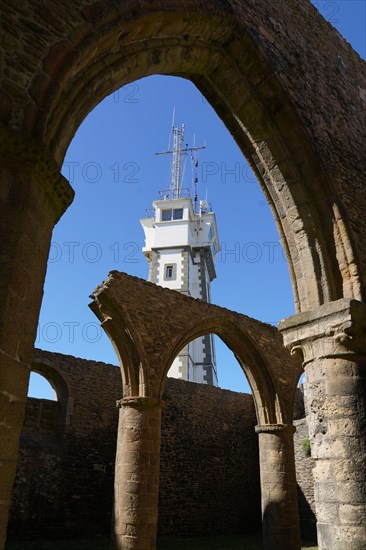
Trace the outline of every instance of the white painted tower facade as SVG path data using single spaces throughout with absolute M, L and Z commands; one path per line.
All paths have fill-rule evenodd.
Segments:
M 202 201 L 197 205 L 196 193 L 194 203 L 186 190 L 181 190 L 180 181 L 172 174 L 172 184 L 170 190 L 161 192 L 159 200 L 153 201 L 153 212 L 151 216 L 140 220 L 145 234 L 145 244 L 143 252 L 149 264 L 149 281 L 167 288 L 179 291 L 189 296 L 210 302 L 210 287 L 212 280 L 216 277 L 215 266 L 215 257 L 219 249 L 219 241 L 215 215 L 206 201 Z M 188 344 L 175 359 L 169 372 L 169 376 L 195 382 L 218 386 L 218 380 L 213 335 L 205 335 Z M 173 158 L 184 151 L 195 151 L 199 148 L 193 148 L 180 150 L 175 139 L 172 151 L 167 151 L 173 154 L 172 171 L 181 163 L 181 159 Z

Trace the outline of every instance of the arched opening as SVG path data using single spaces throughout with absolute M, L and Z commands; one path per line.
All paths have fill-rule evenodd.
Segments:
M 40 320 L 37 344 L 46 348 L 116 363 L 115 355 L 111 354 L 110 346 L 98 324 L 85 307 L 85 298 L 97 281 L 102 280 L 110 268 L 119 269 L 146 278 L 147 267 L 140 250 L 143 235 L 134 231 L 145 207 L 149 206 L 157 191 L 156 181 L 169 179 L 169 168 L 160 161 L 160 167 L 151 183 L 152 169 L 134 160 L 139 152 L 148 148 L 147 156 L 154 157 L 150 147 L 163 111 L 169 119 L 173 105 L 167 106 L 167 96 L 176 96 L 178 87 L 182 87 L 182 107 L 189 96 L 192 111 L 193 103 L 205 105 L 207 121 L 214 113 L 204 98 L 190 82 L 166 77 L 152 77 L 119 91 L 116 103 L 114 94 L 100 104 L 81 127 L 70 148 L 64 164 L 64 172 L 77 190 L 77 198 L 54 232 L 44 299 Z M 223 150 L 223 137 L 227 132 L 222 123 L 217 119 L 208 126 L 210 135 L 217 134 L 211 157 L 202 168 L 201 179 L 209 189 L 210 200 L 226 215 L 222 225 L 224 246 L 218 260 L 218 272 L 217 283 L 222 282 L 220 293 L 213 289 L 213 301 L 270 322 L 294 312 L 286 261 L 283 256 L 278 234 L 268 206 L 252 172 L 233 142 Z M 143 85 L 147 85 L 147 96 L 154 99 L 154 80 L 168 82 L 162 86 L 168 88 L 160 109 L 148 102 L 142 114 L 156 109 L 156 117 L 143 127 L 150 129 L 141 135 L 142 116 L 134 127 L 131 121 L 129 139 L 124 141 L 122 161 L 119 157 L 121 144 L 118 139 L 119 127 L 110 120 L 107 127 L 108 106 L 120 107 L 119 101 L 132 91 L 142 93 Z M 102 136 L 113 156 L 109 157 L 98 157 Z M 238 220 L 244 221 L 248 236 L 243 240 L 236 232 Z M 253 285 L 255 281 L 261 285 L 260 299 L 256 299 Z M 108 128 L 113 127 L 115 132 L 110 142 L 105 138 Z M 273 267 L 282 273 L 276 279 L 269 275 Z M 220 362 L 226 363 L 226 352 L 222 347 Z M 233 381 L 229 379 L 224 386 L 233 388 Z M 276 311 L 265 310 L 269 302 Z M 194 129 L 194 115 L 188 111 Z M 275 415 L 273 408 L 268 417 L 273 419 Z M 130 141 L 136 149 L 128 149 Z M 90 122 L 94 115 L 96 127 Z M 164 128 L 163 137 L 164 142 L 167 133 Z M 60 312 L 60 317 L 55 317 L 55 311 Z M 125 240 L 118 239 L 123 232 Z M 259 228 L 260 236 L 254 234 Z M 136 106 L 128 103 L 127 108 Z M 225 369 L 222 376 L 230 371 Z M 261 224 L 256 223 L 260 216 Z M 107 181 L 102 177 L 107 174 Z M 267 277 L 273 285 L 268 284 Z
M 155 198 L 159 189 L 166 187 L 169 177 L 169 163 L 154 156 L 155 150 L 166 149 L 173 106 L 190 133 L 190 141 L 196 131 L 196 143 L 207 141 L 207 159 L 203 153 L 200 158 L 200 179 L 203 195 L 208 191 L 208 197 L 216 211 L 222 248 L 216 260 L 217 277 L 212 286 L 212 301 L 272 323 L 295 312 L 286 261 L 270 208 L 249 165 L 233 140 L 227 138 L 227 130 L 205 98 L 190 81 L 165 76 L 155 76 L 131 83 L 108 97 L 84 120 L 68 150 L 63 169 L 64 174 L 76 190 L 75 201 L 55 228 L 51 247 L 44 299 L 40 319 L 37 345 L 47 349 L 115 363 L 116 358 L 107 339 L 92 315 L 85 307 L 85 297 L 112 267 L 147 279 L 147 265 L 142 255 L 143 236 L 138 221 Z M 237 367 L 220 370 L 220 366 L 232 361 L 232 355 L 223 344 L 219 349 L 218 373 L 220 386 L 233 389 L 245 379 Z M 123 127 L 129 128 L 128 136 L 123 134 Z M 253 430 L 250 438 L 256 438 Z M 236 377 L 231 376 L 235 369 Z
M 45 399 L 54 401 L 58 401 L 58 397 L 55 389 L 45 377 L 40 374 L 36 372 L 31 372 L 30 376 L 28 393 L 28 397 L 40 399 Z
M 38 440 L 41 447 L 44 439 L 46 448 L 51 438 L 57 446 L 61 441 L 70 423 L 70 415 L 71 411 L 70 404 L 69 387 L 66 374 L 60 369 L 54 366 L 51 366 L 46 363 L 34 362 L 32 365 L 24 425 L 24 430 L 34 432 L 32 436 Z
M 189 80 L 174 77 L 154 76 L 137 81 L 118 90 L 98 105 L 83 122 L 73 140 L 65 158 L 63 172 L 77 192 L 74 202 L 55 228 L 51 245 L 45 290 L 36 344 L 41 348 L 116 363 L 116 357 L 107 338 L 92 314 L 85 306 L 86 296 L 113 268 L 146 279 L 148 275 L 148 265 L 143 256 L 144 237 L 139 221 L 158 196 L 158 191 L 170 185 L 170 161 L 168 157 L 155 157 L 155 151 L 167 149 L 172 112 L 175 106 L 177 124 L 183 122 L 186 126 L 186 138 L 192 145 L 195 133 L 196 144 L 206 143 L 206 150 L 201 151 L 199 159 L 199 191 L 201 199 L 206 197 L 206 190 L 216 216 L 221 247 L 216 257 L 216 278 L 212 283 L 212 302 L 273 324 L 294 313 L 294 303 L 286 259 L 270 208 L 248 163 L 207 100 Z M 221 379 L 223 387 L 235 389 L 235 381 L 226 378 L 226 370 Z M 192 187 L 189 158 L 185 176 L 185 185 Z M 225 348 L 219 345 L 220 361 L 225 362 Z M 241 378 L 237 370 L 236 380 Z
M 24 428 L 43 432 L 43 431 L 56 434 L 59 427 L 61 406 L 56 383 L 44 372 L 41 373 L 36 370 L 32 370 L 30 377 L 26 412 L 25 419 Z

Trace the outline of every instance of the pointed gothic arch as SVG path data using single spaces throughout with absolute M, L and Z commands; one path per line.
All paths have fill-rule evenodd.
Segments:
M 103 37 L 100 41 L 86 31 L 65 55 L 61 67 L 58 50 L 50 51 L 46 63 L 51 66 L 58 64 L 57 84 L 47 75 L 37 89 L 36 103 L 42 103 L 43 109 L 31 118 L 38 122 L 29 129 L 37 140 L 47 144 L 56 161 L 61 164 L 71 139 L 86 116 L 102 99 L 122 86 L 142 77 L 154 74 L 178 75 L 190 79 L 206 97 L 231 133 L 253 169 L 271 207 L 287 257 L 297 311 L 303 311 L 343 296 L 359 299 L 362 294 L 362 280 L 356 261 L 356 253 L 343 211 L 314 143 L 297 111 L 284 81 L 243 24 L 236 28 L 232 13 L 201 13 L 194 8 L 183 24 L 177 8 L 147 14 L 136 9 L 122 13 L 109 13 L 106 7 L 107 28 L 102 18 L 93 22 Z

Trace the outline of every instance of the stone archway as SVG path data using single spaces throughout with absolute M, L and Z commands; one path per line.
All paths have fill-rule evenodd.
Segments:
M 35 67 L 29 82 L 28 97 L 18 104 L 16 119 L 11 97 L 7 105 L 9 126 L 45 145 L 53 158 L 60 165 L 73 135 L 89 111 L 107 95 L 128 82 L 152 74 L 172 74 L 191 79 L 207 97 L 234 137 L 255 171 L 273 211 L 288 259 L 297 311 L 303 311 L 342 297 L 361 299 L 363 290 L 363 278 L 357 259 L 364 252 L 357 245 L 337 193 L 334 169 L 328 171 L 326 164 L 329 146 L 324 147 L 324 135 L 316 136 L 317 118 L 312 119 L 304 103 L 304 89 L 293 84 L 298 72 L 289 50 L 288 37 L 279 31 L 280 21 L 288 19 L 294 28 L 291 36 L 295 59 L 301 56 L 304 47 L 298 36 L 293 16 L 301 11 L 302 33 L 304 24 L 323 28 L 322 20 L 313 7 L 295 1 L 289 5 L 280 1 L 270 6 L 272 24 L 268 25 L 267 1 L 263 0 L 252 7 L 250 2 L 241 8 L 233 4 L 222 8 L 213 3 L 204 6 L 192 1 L 189 11 L 184 12 L 174 1 L 163 10 L 153 4 L 146 10 L 134 3 L 115 9 L 113 5 L 87 2 L 85 7 L 73 13 L 75 30 L 65 29 L 67 41 L 53 43 L 41 53 L 44 70 Z M 328 98 L 325 105 L 319 105 L 324 117 L 337 118 L 337 104 L 330 111 Z M 12 155 L 7 138 L 4 144 L 7 157 Z M 321 100 L 309 91 L 309 101 Z M 335 40 L 328 28 L 329 41 Z M 273 46 L 277 39 L 279 52 Z M 262 25 L 264 19 L 269 29 Z
M 225 123 L 253 167 L 271 205 L 288 258 L 297 312 L 313 311 L 310 324 L 318 317 L 318 327 L 329 313 L 322 306 L 344 298 L 344 321 L 355 325 L 352 300 L 364 300 L 366 275 L 364 165 L 363 157 L 366 75 L 365 65 L 347 43 L 319 15 L 310 2 L 254 0 L 219 2 L 170 0 L 164 3 L 134 1 L 120 4 L 87 0 L 77 4 L 65 2 L 57 18 L 47 2 L 25 2 L 7 7 L 2 16 L 5 43 L 0 120 L 2 211 L 1 221 L 4 267 L 1 279 L 1 400 L 5 419 L 3 440 L 1 525 L 2 541 L 4 536 L 31 361 L 52 228 L 72 200 L 73 192 L 59 171 L 65 151 L 79 124 L 95 104 L 116 88 L 139 77 L 157 73 L 179 75 L 191 79 L 205 95 Z M 349 403 L 345 416 L 354 418 L 364 407 L 365 344 L 358 339 L 356 348 L 346 345 L 336 375 L 349 381 L 355 400 Z M 349 524 L 352 532 L 365 533 L 365 513 L 354 512 L 339 517 L 343 491 L 337 484 L 336 509 L 331 519 L 326 513 L 321 520 L 328 546 L 335 530 L 331 526 L 345 523 L 337 536 L 344 548 Z M 349 455 L 359 459 L 347 461 L 347 475 L 352 477 L 362 468 L 356 441 L 365 441 L 364 425 L 354 423 L 353 435 L 348 437 Z M 319 467 L 320 483 L 328 482 L 328 473 Z M 328 493 L 319 490 L 319 513 Z M 320 399 L 318 404 L 320 416 L 334 414 L 325 410 Z M 339 384 L 337 397 L 344 397 L 345 385 Z M 289 346 L 304 342 L 291 335 Z M 321 348 L 315 352 L 315 362 L 322 360 Z M 353 494 L 357 495 L 363 482 L 358 480 Z M 357 500 L 351 506 L 365 505 Z
M 153 9 L 148 13 L 137 10 L 107 14 L 108 26 L 104 26 L 98 10 L 89 14 L 96 28 L 73 45 L 72 51 L 66 50 L 57 84 L 50 77 L 36 87 L 36 102 L 46 105 L 37 117 L 37 125 L 32 128 L 32 136 L 49 146 L 52 156 L 61 164 L 70 141 L 87 114 L 107 95 L 133 80 L 153 74 L 169 74 L 188 78 L 203 92 L 225 123 L 254 170 L 272 209 L 287 257 L 297 311 L 303 311 L 344 296 L 359 299 L 362 293 L 362 279 L 355 259 L 356 253 L 346 221 L 342 215 L 342 204 L 335 198 L 332 182 L 323 166 L 322 153 L 308 132 L 296 109 L 276 66 L 270 64 L 243 23 L 237 28 L 233 13 L 212 12 L 203 14 L 193 5 L 192 16 L 183 18 L 179 11 L 163 12 Z M 48 54 L 47 63 L 51 66 L 61 64 L 57 50 Z M 96 40 L 93 33 L 100 31 L 104 38 Z
M 245 316 L 155 285 L 113 270 L 104 283 L 94 291 L 90 307 L 101 321 L 120 358 L 123 381 L 123 397 L 120 401 L 120 410 L 115 477 L 115 523 L 114 532 L 116 548 L 155 548 L 159 478 L 160 428 L 163 389 L 168 371 L 176 355 L 190 341 L 208 333 L 216 333 L 231 348 L 243 369 L 252 388 L 258 422 L 257 431 L 259 435 L 263 526 L 265 549 L 295 550 L 300 548 L 293 441 L 292 413 L 297 380 L 302 369 L 301 363 L 285 350 L 281 336 L 275 328 Z

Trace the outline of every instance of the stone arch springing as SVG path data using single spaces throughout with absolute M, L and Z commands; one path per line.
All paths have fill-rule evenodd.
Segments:
M 282 338 L 276 328 L 245 316 L 205 302 L 198 301 L 180 294 L 113 270 L 106 282 L 95 290 L 92 296 L 94 300 L 90 306 L 100 320 L 123 360 L 121 365 L 126 379 L 133 379 L 134 383 L 129 385 L 124 393 L 125 398 L 135 396 L 161 398 L 166 377 L 173 360 L 184 346 L 194 339 L 209 333 L 217 334 L 234 353 L 242 367 L 255 395 L 258 417 L 260 423 L 291 423 L 294 394 L 301 366 L 283 346 Z
M 127 320 L 129 316 L 127 312 L 127 317 L 119 312 L 111 300 L 107 300 L 100 308 L 100 301 L 94 301 L 89 304 L 90 308 L 101 321 L 101 325 L 107 334 L 117 355 L 119 361 L 122 380 L 123 397 L 130 397 L 140 395 L 145 396 L 145 379 L 143 375 L 142 362 L 147 362 L 147 358 L 141 338 L 139 334 Z

